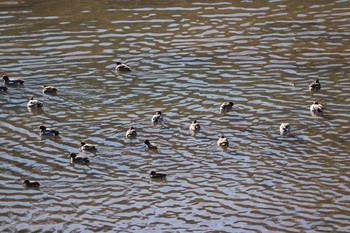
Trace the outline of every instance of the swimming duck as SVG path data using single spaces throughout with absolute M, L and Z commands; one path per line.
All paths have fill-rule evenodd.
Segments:
M 80 150 L 83 151 L 97 151 L 97 150 L 96 146 L 90 144 L 84 143 L 86 142 L 81 142 L 81 145 Z
M 193 121 L 192 122 L 189 128 L 192 133 L 192 137 L 193 136 L 199 132 L 201 128 L 199 123 L 195 120 Z
M 160 173 L 153 171 L 150 172 L 150 177 L 155 179 L 166 178 L 167 175 L 163 173 Z
M 282 123 L 280 126 L 280 133 L 281 135 L 288 134 L 290 132 L 291 128 L 291 127 L 289 123 Z
M 137 135 L 136 129 L 134 127 L 130 127 L 127 131 L 126 134 L 126 138 L 131 139 L 135 139 Z
M 229 146 L 229 142 L 227 138 L 226 139 L 223 135 L 221 136 L 220 137 L 217 141 L 217 145 L 221 147 L 227 147 Z
M 29 100 L 27 104 L 27 107 L 43 107 L 43 102 L 42 102 L 38 100 L 34 100 L 34 97 L 28 97 L 28 101 Z
M 42 88 L 44 89 L 41 91 L 45 94 L 57 94 L 57 88 L 53 87 L 54 86 L 43 85 Z
M 75 153 L 70 153 L 69 156 L 71 159 L 71 163 L 75 163 L 86 164 L 90 163 L 90 161 L 88 157 L 78 155 Z
M 0 91 L 5 91 L 9 88 L 2 86 L 1 86 L 0 89 Z
M 5 85 L 10 85 L 8 86 L 22 84 L 25 82 L 23 80 L 17 79 L 10 79 L 7 75 L 3 75 L 2 78 L 4 81 L 3 81 Z
M 145 140 L 144 143 L 146 144 L 147 148 L 148 149 L 152 149 L 157 150 L 157 145 L 153 143 L 152 142 L 151 144 L 149 140 Z
M 226 102 L 221 104 L 220 107 L 220 112 L 227 112 L 231 111 L 234 104 L 234 103 L 230 101 L 231 102 Z
M 163 117 L 161 111 L 158 111 L 154 114 L 156 115 L 153 115 L 152 119 L 151 119 L 153 123 L 161 123 L 163 121 Z
M 121 62 L 116 62 L 116 66 L 115 70 L 117 71 L 126 72 L 131 72 L 131 68 L 127 65 Z
M 320 104 L 316 101 L 314 101 L 312 105 L 310 107 L 310 111 L 312 116 L 314 116 L 318 113 L 323 112 L 324 108 L 323 105 Z
M 314 90 L 316 91 L 321 89 L 321 85 L 318 79 L 317 79 L 309 85 L 309 91 L 314 91 Z
M 43 125 L 40 125 L 39 127 L 40 131 L 40 133 L 39 131 L 40 136 L 59 136 L 60 133 L 56 130 L 47 128 Z
M 32 181 L 26 180 L 24 180 L 23 185 L 28 188 L 36 188 L 40 186 L 40 184 L 41 183 Z

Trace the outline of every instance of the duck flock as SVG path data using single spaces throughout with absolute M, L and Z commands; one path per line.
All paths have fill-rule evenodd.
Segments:
M 0 91 L 5 92 L 9 89 L 24 84 L 24 81 L 20 79 L 12 79 L 7 75 L 3 75 L 2 78 L 3 82 L 3 86 L 0 86 Z M 39 135 L 42 137 L 59 137 L 60 133 L 59 130 L 47 128 L 43 125 L 39 125 Z M 88 157 L 80 155 L 76 153 L 70 153 L 69 156 L 71 164 L 89 164 L 90 160 Z M 314 100 L 310 107 L 310 112 L 313 117 L 324 111 L 323 105 Z M 40 108 L 44 105 L 42 101 L 36 100 L 32 97 L 28 97 L 27 108 Z M 231 100 L 227 102 L 223 103 L 219 106 L 220 113 L 226 113 L 232 111 L 234 104 Z M 189 127 L 192 136 L 195 136 L 201 129 L 201 127 L 197 120 L 193 120 Z M 127 65 L 121 62 L 116 62 L 116 66 L 115 68 L 116 72 L 132 72 L 131 68 Z M 229 140 L 222 134 L 217 141 L 217 145 L 224 150 L 228 148 L 229 144 Z M 81 142 L 80 151 L 95 152 L 97 151 L 97 146 Z M 58 89 L 52 86 L 44 85 L 41 87 L 43 88 L 42 92 L 45 94 L 57 95 Z M 161 124 L 164 119 L 161 111 L 156 111 L 151 120 L 153 124 Z M 288 123 L 282 123 L 279 128 L 280 134 L 283 135 L 288 135 L 291 131 L 291 125 Z M 137 132 L 134 127 L 130 127 L 126 132 L 125 137 L 130 140 L 137 138 Z M 318 78 L 309 85 L 309 91 L 312 92 L 317 91 L 321 89 L 321 85 Z M 32 181 L 26 179 L 23 183 L 24 187 L 31 188 L 36 188 L 40 187 L 40 182 Z M 153 171 L 149 173 L 150 178 L 155 179 L 162 179 L 166 178 L 166 174 Z M 147 140 L 145 140 L 146 149 L 151 150 L 157 150 L 157 145 Z

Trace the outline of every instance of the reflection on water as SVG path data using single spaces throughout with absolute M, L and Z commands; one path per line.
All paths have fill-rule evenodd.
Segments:
M 350 131 L 349 119 L 350 91 L 349 66 L 349 6 L 347 1 L 272 1 L 266 2 L 235 1 L 231 2 L 203 1 L 170 2 L 158 1 L 35 1 L 4 1 L 0 3 L 0 72 L 14 78 L 25 79 L 24 85 L 0 92 L 1 192 L 0 232 L 41 231 L 74 231 L 95 232 L 107 231 L 152 232 L 168 231 L 189 232 L 195 231 L 246 232 L 349 232 L 349 158 L 348 147 Z M 61 134 L 59 138 L 40 138 L 38 129 L 40 124 L 57 129 Z M 71 151 L 90 158 L 91 165 L 71 164 L 68 156 Z M 316 100 L 324 105 L 325 111 L 322 116 L 311 116 L 309 107 Z M 28 95 L 45 102 L 43 109 L 26 109 Z M 126 62 L 134 70 L 130 73 L 114 73 L 115 61 Z M 79 152 L 81 141 L 97 145 L 97 153 Z M 21 185 L 25 179 L 41 182 L 40 189 L 26 189 Z M 229 100 L 235 102 L 232 111 L 222 115 L 218 107 Z M 42 85 L 52 85 L 58 88 L 57 96 L 42 94 Z M 151 118 L 156 111 L 162 111 L 165 120 L 162 124 L 152 125 Z M 148 176 L 151 170 L 167 173 L 167 180 L 153 180 Z M 310 93 L 307 86 L 318 77 L 323 88 L 319 91 Z M 220 135 L 227 137 L 230 144 L 226 151 L 215 145 Z M 200 122 L 201 131 L 193 137 L 188 127 L 193 120 Z M 292 130 L 289 135 L 280 135 L 279 127 L 282 123 L 290 123 Z M 125 132 L 131 127 L 136 127 L 138 135 L 134 140 L 125 139 Z M 157 144 L 158 150 L 145 150 L 145 139 Z

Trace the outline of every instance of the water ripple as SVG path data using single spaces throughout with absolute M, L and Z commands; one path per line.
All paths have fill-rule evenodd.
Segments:
M 150 232 L 168 231 L 187 232 L 201 231 L 244 232 L 349 232 L 348 190 L 349 186 L 348 158 L 349 126 L 349 94 L 348 7 L 345 1 L 326 2 L 312 1 L 295 4 L 284 0 L 265 2 L 189 2 L 172 4 L 161 2 L 126 2 L 122 4 L 102 2 L 79 3 L 66 9 L 53 2 L 39 1 L 34 3 L 9 1 L 0 4 L 1 73 L 26 80 L 22 87 L 9 87 L 8 91 L 0 93 L 1 116 L 0 131 L 1 152 L 0 197 L 2 232 L 33 231 L 74 231 L 95 232 L 105 231 Z M 41 138 L 38 133 L 40 124 L 57 129 L 61 132 L 60 138 Z M 70 164 L 69 152 L 75 152 L 90 157 L 91 165 Z M 312 117 L 308 108 L 315 99 L 325 105 L 324 115 Z M 45 102 L 42 110 L 27 110 L 26 105 L 29 95 Z M 132 67 L 132 73 L 114 73 L 114 62 L 122 60 Z M 56 85 L 59 89 L 57 97 L 40 93 L 43 84 Z M 222 133 L 229 138 L 230 146 L 226 151 L 216 147 L 216 141 Z M 41 182 L 41 189 L 24 189 L 21 184 L 25 178 Z M 79 151 L 80 141 L 96 144 L 98 151 L 93 153 Z M 153 125 L 150 120 L 155 111 L 162 111 L 165 119 L 162 125 Z M 147 174 L 152 170 L 168 173 L 166 180 L 151 180 Z M 322 84 L 321 92 L 310 93 L 307 86 L 318 77 Z M 293 127 L 290 135 L 279 136 L 279 124 L 289 122 Z M 188 126 L 195 118 L 201 125 L 201 132 L 192 137 Z M 219 112 L 220 103 L 234 101 L 233 111 L 225 114 Z M 127 140 L 124 133 L 131 125 L 139 132 L 136 140 Z M 145 150 L 144 139 L 158 144 L 158 151 Z

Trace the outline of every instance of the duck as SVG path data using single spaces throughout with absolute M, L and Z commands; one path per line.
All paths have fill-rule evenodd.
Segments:
M 88 157 L 84 156 L 78 155 L 75 153 L 70 153 L 68 157 L 72 158 L 71 159 L 71 163 L 75 163 L 86 164 L 90 163 L 90 161 Z
M 145 140 L 144 142 L 146 145 L 147 146 L 146 149 L 152 149 L 157 150 L 157 145 L 153 143 L 152 144 L 149 140 Z
M 80 150 L 83 151 L 97 151 L 97 150 L 96 146 L 90 144 L 84 143 L 86 142 L 81 142 L 81 145 Z
M 36 188 L 40 187 L 40 183 L 38 182 L 31 181 L 27 180 L 24 180 L 23 185 L 28 188 Z
M 150 174 L 150 178 L 157 179 L 167 178 L 166 177 L 167 175 L 163 173 L 159 173 L 155 171 L 151 171 Z
M 6 85 L 12 86 L 21 84 L 21 86 L 24 82 L 23 80 L 17 79 L 10 79 L 9 76 L 5 75 L 3 75 L 2 78 L 4 81 L 2 82 Z
M 198 120 L 194 120 L 194 122 L 193 120 L 189 128 L 189 129 L 192 133 L 192 137 L 193 136 L 199 132 L 201 128 L 200 124 L 196 121 Z
M 134 127 L 130 127 L 127 131 L 126 134 L 126 138 L 131 139 L 135 139 L 137 137 L 137 133 L 135 128 Z
M 217 141 L 217 145 L 221 147 L 227 147 L 229 146 L 229 142 L 227 138 L 226 137 L 222 135 L 222 137 L 221 135 Z
M 116 66 L 115 70 L 117 71 L 124 72 L 131 72 L 131 68 L 127 65 L 121 62 L 116 62 Z
M 322 104 L 321 104 L 316 101 L 314 101 L 312 105 L 310 107 L 310 111 L 312 116 L 314 116 L 318 113 L 323 112 L 324 108 Z
M 0 88 L 0 92 L 1 90 L 3 92 L 8 90 L 8 88 L 4 86 L 1 86 Z
M 154 124 L 157 123 L 161 123 L 163 120 L 162 112 L 160 111 L 158 111 L 154 114 L 156 115 L 153 115 L 151 120 Z
M 231 111 L 234 104 L 232 101 L 227 102 L 223 103 L 220 105 L 220 112 L 227 112 Z
M 42 92 L 45 94 L 57 94 L 57 88 L 52 86 L 44 85 L 41 87 L 43 88 Z
M 28 100 L 27 107 L 36 107 L 40 108 L 38 107 L 43 107 L 43 102 L 38 100 L 34 100 L 34 97 L 28 97 Z
M 319 79 L 317 79 L 309 85 L 309 91 L 316 91 L 321 89 L 321 85 L 319 81 Z
M 280 134 L 283 135 L 288 134 L 290 132 L 291 128 L 290 124 L 288 123 L 283 123 L 281 124 L 279 130 L 280 128 Z
M 52 129 L 46 128 L 44 125 L 40 125 L 39 127 L 40 131 L 40 133 L 39 131 L 40 136 L 55 136 L 53 137 L 59 136 L 60 132 L 59 134 L 59 131 Z

